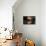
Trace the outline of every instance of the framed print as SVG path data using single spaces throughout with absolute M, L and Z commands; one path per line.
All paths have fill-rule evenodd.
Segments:
M 35 16 L 23 16 L 23 24 L 35 24 Z

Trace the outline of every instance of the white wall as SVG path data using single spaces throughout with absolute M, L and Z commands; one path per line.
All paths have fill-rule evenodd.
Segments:
M 24 3 L 22 2 L 22 4 L 21 5 L 18 5 L 18 7 L 17 7 L 14 5 L 14 10 L 16 11 L 14 13 L 15 14 L 15 29 L 19 30 L 20 32 L 23 32 L 24 36 L 27 36 L 26 33 L 28 34 L 28 39 L 31 36 L 32 39 L 34 37 L 34 40 L 36 40 L 36 41 L 38 40 L 41 39 L 41 43 L 42 45 L 41 46 L 46 46 L 46 0 L 41 0 L 41 9 L 40 9 L 40 2 L 37 2 L 37 1 L 40 1 L 40 0 L 30 0 L 31 2 L 28 3 L 25 3 L 25 2 Z M 34 15 L 37 17 L 37 20 L 36 20 L 36 25 L 32 25 L 30 26 L 30 25 L 23 25 L 23 21 L 22 21 L 23 20 L 23 16 Z M 32 5 L 33 4 L 34 6 L 31 7 L 30 5 Z M 40 40 L 39 43 L 37 42 L 37 45 L 40 43 Z M 35 5 L 34 3 L 36 3 Z M 42 11 L 40 12 L 40 10 Z M 40 35 L 42 36 L 40 37 Z M 33 10 L 30 10 L 33 9 Z M 41 16 L 40 13 L 41 13 Z M 39 28 L 40 25 L 40 28 Z M 37 33 L 38 33 L 38 36 Z M 35 13 L 33 14 L 33 13 Z M 41 20 L 39 21 L 39 20 Z M 39 23 L 39 22 L 41 22 Z M 39 34 L 39 33 L 41 33 Z M 33 34 L 31 35 L 31 34 Z M 19 6 L 20 6 L 20 7 Z M 32 7 L 33 7 L 33 8 Z M 37 8 L 36 7 L 37 7 Z M 35 9 L 36 8 L 36 9 Z M 37 9 L 37 10 L 36 9 Z M 34 11 L 35 11 L 35 12 Z M 39 14 L 38 13 L 39 13 Z M 36 34 L 36 35 L 35 35 Z M 29 35 L 30 35 L 30 36 Z M 37 35 L 37 36 L 36 36 Z
M 46 46 L 46 0 L 41 0 L 41 36 L 42 40 L 41 38 L 42 42 L 42 46 Z
M 6 27 L 10 29 L 12 28 L 12 8 L 13 4 L 17 1 L 15 0 L 0 0 L 0 27 Z
M 17 32 L 22 32 L 25 39 L 26 38 L 31 39 L 35 41 L 36 45 L 37 46 L 41 46 L 41 35 L 40 22 L 41 10 L 41 0 L 24 0 L 22 1 L 24 2 L 20 3 L 21 4 L 16 7 L 16 5 L 14 5 L 14 10 L 13 8 L 14 12 L 15 24 L 15 29 L 19 31 Z M 24 25 L 23 22 L 23 16 L 36 16 L 36 24 L 32 25 Z

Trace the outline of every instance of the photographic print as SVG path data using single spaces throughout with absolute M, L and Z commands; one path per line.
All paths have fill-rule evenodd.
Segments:
M 23 16 L 23 24 L 35 24 L 35 16 Z

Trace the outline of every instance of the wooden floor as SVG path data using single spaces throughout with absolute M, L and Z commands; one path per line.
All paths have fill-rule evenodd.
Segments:
M 6 40 L 6 42 L 5 42 L 1 45 L 0 46 L 16 46 L 15 43 L 15 39 L 11 40 Z

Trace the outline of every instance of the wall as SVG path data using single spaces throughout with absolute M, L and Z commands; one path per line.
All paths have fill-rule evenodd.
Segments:
M 36 45 L 37 46 L 41 46 L 41 35 L 40 22 L 41 10 L 41 0 L 23 0 L 18 6 L 17 4 L 17 8 L 15 4 L 13 8 L 15 23 L 14 21 L 15 25 L 15 30 L 18 30 L 18 32 L 22 32 L 23 34 L 23 36 L 26 40 L 26 38 L 29 39 L 34 40 Z M 23 22 L 23 16 L 36 16 L 36 24 L 34 25 L 24 25 Z
M 42 42 L 42 46 L 46 46 L 46 0 L 41 0 L 41 36 L 42 40 L 41 38 Z

